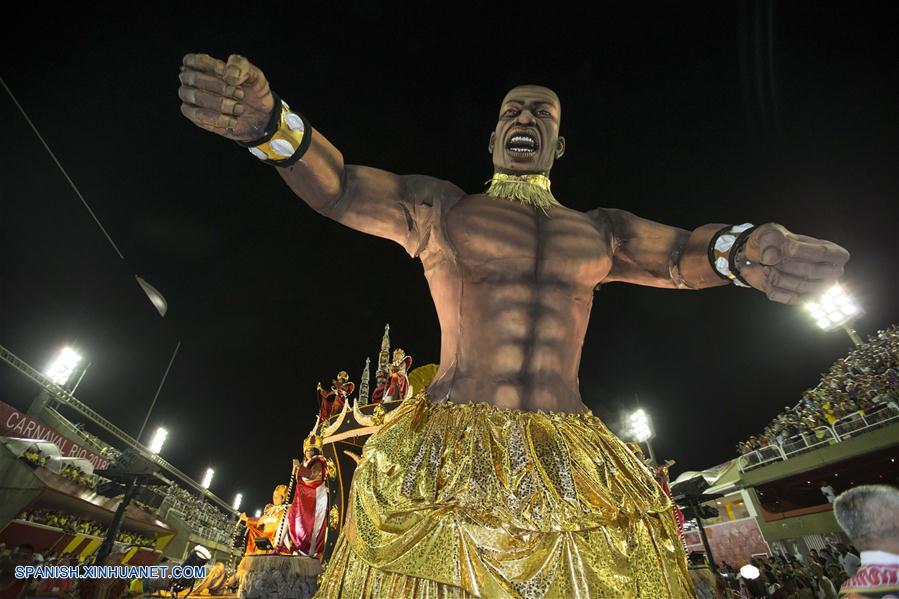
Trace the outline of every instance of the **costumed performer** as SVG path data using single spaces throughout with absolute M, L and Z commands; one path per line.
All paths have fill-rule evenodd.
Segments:
M 408 398 L 410 391 L 408 372 L 411 367 L 412 361 L 412 357 L 405 354 L 404 349 L 398 348 L 393 352 L 393 360 L 388 368 L 389 379 L 383 401 L 394 401 Z
M 585 213 L 564 207 L 552 194 L 549 176 L 554 161 L 564 155 L 565 139 L 559 135 L 561 104 L 553 90 L 533 85 L 515 87 L 502 100 L 495 129 L 485 144 L 492 157 L 494 175 L 486 192 L 469 194 L 451 182 L 421 175 L 399 175 L 376 168 L 345 164 L 342 154 L 307 119 L 274 94 L 260 69 L 236 54 L 225 62 L 201 53 L 184 56 L 179 93 L 182 113 L 197 126 L 235 141 L 277 172 L 314 211 L 354 229 L 394 241 L 422 262 L 441 328 L 440 366 L 432 385 L 389 413 L 382 428 L 368 439 L 351 485 L 346 521 L 319 588 L 320 597 L 693 597 L 693 591 L 668 498 L 648 470 L 582 403 L 578 381 L 581 351 L 596 287 L 616 281 L 673 289 L 700 289 L 730 284 L 758 289 L 777 302 L 794 303 L 832 283 L 842 272 L 849 253 L 833 243 L 796 234 L 777 224 L 707 224 L 690 231 L 644 219 L 622 209 L 596 208 Z M 450 100 L 439 95 L 422 99 L 446 109 Z M 361 119 L 362 100 L 346 115 Z
M 344 405 L 349 397 L 355 389 L 355 384 L 349 381 L 348 374 L 344 371 L 340 371 L 332 382 L 330 389 L 326 391 L 318 382 L 317 389 L 320 396 L 320 406 L 319 417 L 321 421 L 327 420 L 330 416 L 338 414 L 342 411 Z
M 374 404 L 383 402 L 388 385 L 388 371 L 380 369 L 376 373 L 376 386 L 371 395 L 371 398 L 369 403 Z
M 307 556 L 321 559 L 327 532 L 328 492 L 326 483 L 327 471 L 327 459 L 321 454 L 322 444 L 321 438 L 311 433 L 303 443 L 304 461 L 294 460 L 293 464 L 296 481 L 294 497 L 287 516 L 290 535 L 294 552 Z
M 259 518 L 250 517 L 245 513 L 240 514 L 239 518 L 247 524 L 247 540 L 246 555 L 260 554 L 279 553 L 286 554 L 290 553 L 290 540 L 287 535 L 281 534 L 281 539 L 276 539 L 281 529 L 281 522 L 288 509 L 287 500 L 288 486 L 280 484 L 275 487 L 272 496 L 272 502 L 264 507 L 262 514 Z M 259 549 L 256 544 L 258 539 L 263 537 L 267 539 L 273 549 Z

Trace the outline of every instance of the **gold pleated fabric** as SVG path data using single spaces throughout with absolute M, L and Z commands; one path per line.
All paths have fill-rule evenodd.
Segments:
M 565 597 L 674 598 L 695 597 L 671 511 L 671 503 L 648 470 L 599 419 L 589 414 L 553 414 L 502 409 L 484 404 L 433 403 L 419 394 L 390 413 L 388 422 L 368 440 L 351 486 L 346 524 L 328 564 L 317 598 Z

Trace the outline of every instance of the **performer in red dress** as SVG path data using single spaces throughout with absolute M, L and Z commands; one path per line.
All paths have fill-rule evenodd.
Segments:
M 388 385 L 388 374 L 386 370 L 381 370 L 379 369 L 376 374 L 376 386 L 371 395 L 370 403 L 374 404 L 383 402 Z
M 355 384 L 348 381 L 348 374 L 342 370 L 332 382 L 331 389 L 326 392 L 319 382 L 317 389 L 320 395 L 320 410 L 319 417 L 321 421 L 327 420 L 330 416 L 335 415 L 340 413 L 348 397 L 352 394 L 355 389 Z
M 293 551 L 311 557 L 320 558 L 324 548 L 327 526 L 328 495 L 326 483 L 327 473 L 327 460 L 321 453 L 321 438 L 312 433 L 304 442 L 304 453 L 305 459 L 302 465 L 298 460 L 294 460 L 294 472 L 296 479 L 296 486 L 293 500 L 287 515 Z
M 412 357 L 406 355 L 403 349 L 397 348 L 393 354 L 393 361 L 389 367 L 389 380 L 387 389 L 384 395 L 383 401 L 392 401 L 406 399 L 408 394 L 409 385 L 408 372 L 411 367 L 412 361 Z

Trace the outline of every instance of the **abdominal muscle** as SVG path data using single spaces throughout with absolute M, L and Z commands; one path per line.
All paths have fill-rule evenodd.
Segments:
M 592 302 L 592 294 L 587 293 L 586 299 L 579 299 L 568 291 L 563 292 L 556 286 L 532 286 L 527 293 L 509 294 L 509 284 L 498 287 L 486 282 L 465 284 L 457 302 L 436 302 L 439 316 L 442 309 L 454 313 L 456 318 L 441 317 L 443 341 L 440 368 L 427 393 L 431 401 L 451 401 L 459 403 L 486 403 L 502 408 L 579 414 L 587 410 L 581 400 L 577 377 L 583 340 Z

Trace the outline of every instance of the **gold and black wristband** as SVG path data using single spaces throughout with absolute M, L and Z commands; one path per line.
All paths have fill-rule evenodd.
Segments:
M 736 262 L 736 257 L 747 240 L 749 235 L 756 227 L 750 223 L 726 227 L 718 232 L 712 239 L 709 245 L 708 252 L 709 261 L 717 275 L 722 278 L 733 282 L 737 287 L 752 287 L 739 275 L 739 268 Z
M 294 164 L 303 156 L 310 146 L 312 134 L 312 126 L 304 116 L 292 110 L 280 97 L 273 93 L 274 107 L 270 118 L 261 137 L 251 142 L 236 142 L 241 146 L 247 148 L 252 154 L 265 163 L 280 167 L 288 167 Z

